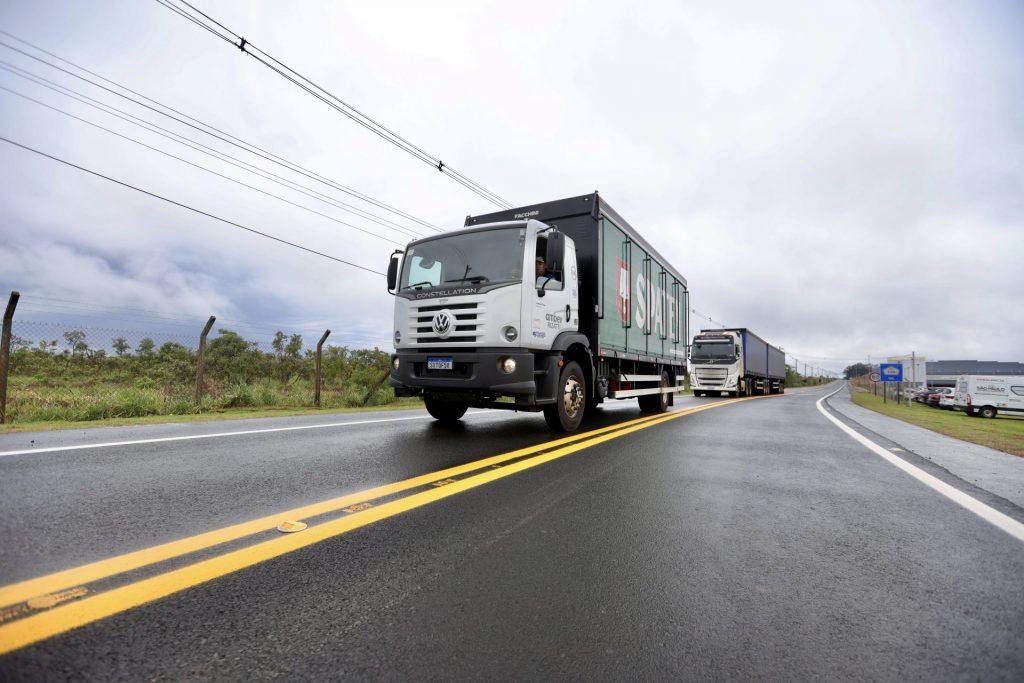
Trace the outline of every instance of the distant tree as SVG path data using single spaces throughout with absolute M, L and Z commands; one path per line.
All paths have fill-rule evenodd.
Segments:
M 54 353 L 58 345 L 58 340 L 52 340 L 48 342 L 47 340 L 40 340 L 37 345 L 38 349 L 45 352 L 50 353 Z
M 299 334 L 292 334 L 284 350 L 286 355 L 292 358 L 299 358 L 303 344 L 302 336 Z
M 30 348 L 31 344 L 28 340 L 21 337 L 17 335 L 12 334 L 11 341 L 11 348 L 15 350 L 21 349 L 25 349 Z
M 864 363 L 859 362 L 849 366 L 844 369 L 844 378 L 849 379 L 866 375 L 872 371 L 871 366 Z
M 85 341 L 86 335 L 84 331 L 78 330 L 70 330 L 64 333 L 63 336 L 69 347 L 72 355 L 83 353 L 88 350 L 88 346 Z
M 284 354 L 286 343 L 286 336 L 284 332 L 279 330 L 275 334 L 273 339 L 271 345 L 276 355 L 280 357 Z
M 148 337 L 141 339 L 137 347 L 136 351 L 139 356 L 146 357 L 150 357 L 154 355 L 155 343 L 153 339 Z
M 118 356 L 124 356 L 130 349 L 129 343 L 122 337 L 117 337 L 112 342 L 112 348 Z

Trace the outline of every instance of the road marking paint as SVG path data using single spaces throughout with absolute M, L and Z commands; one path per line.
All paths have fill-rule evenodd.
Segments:
M 417 415 L 406 417 L 373 419 L 354 421 L 257 429 L 166 437 L 97 443 L 23 449 L 0 452 L 0 457 L 102 448 L 182 441 L 220 438 L 249 435 L 353 426 L 393 422 L 432 419 L 430 415 Z M 482 415 L 485 411 L 473 411 L 469 415 Z
M 770 397 L 758 396 L 714 402 L 689 409 L 635 420 L 623 429 L 586 432 L 591 438 L 579 439 L 566 438 L 558 441 L 571 443 L 510 463 L 499 469 L 486 469 L 442 487 L 434 487 L 311 527 L 305 533 L 284 535 L 132 583 L 5 624 L 0 625 L 0 655 L 42 640 L 255 565 L 376 522 L 480 486 L 622 436 L 688 415 L 734 403 Z
M 284 519 L 300 520 L 339 510 L 352 505 L 426 485 L 437 480 L 459 475 L 528 455 L 538 451 L 577 441 L 663 416 L 644 416 L 598 429 L 576 434 L 460 465 L 293 509 L 279 512 L 256 519 L 124 554 L 24 581 L 0 587 L 0 607 L 21 602 L 37 595 L 91 582 L 194 552 L 274 528 Z
M 936 491 L 1020 541 L 1024 541 L 1024 524 L 989 506 L 897 456 L 839 420 L 824 409 L 822 405 L 824 401 L 845 388 L 841 387 L 835 391 L 819 399 L 816 403 L 817 408 L 821 413 L 862 445 L 922 483 Z

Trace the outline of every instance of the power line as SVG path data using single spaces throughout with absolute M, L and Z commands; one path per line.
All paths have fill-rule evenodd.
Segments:
M 206 167 L 152 146 L 139 140 L 110 129 L 68 112 L 35 99 L 0 84 L 0 89 L 101 130 L 206 172 L 290 205 L 304 210 L 363 233 L 383 240 L 397 246 L 403 246 L 402 244 L 382 235 L 341 220 L 329 215 L 297 203 L 225 175 Z
M 174 200 L 108 176 L 41 151 L 5 137 L 0 136 L 0 140 L 7 143 L 92 175 L 174 205 L 251 233 L 328 259 L 349 266 L 378 275 L 385 275 L 385 273 L 323 253 L 319 251 L 272 235 Z
M 289 66 L 256 46 L 236 32 L 230 29 L 184 0 L 177 0 L 184 6 L 199 15 L 201 19 L 174 5 L 168 0 L 156 0 L 159 4 L 190 20 L 222 40 L 236 47 L 263 65 L 346 117 L 419 160 L 426 163 L 488 201 L 502 208 L 513 208 L 513 204 L 445 163 L 439 158 L 429 153 Z M 226 33 L 221 33 L 205 22 L 210 22 Z
M 1 29 L 0 33 L 118 88 L 134 95 L 141 99 L 136 99 L 0 40 L 1 46 L 75 78 L 202 133 L 325 185 L 437 232 L 443 232 L 442 228 L 311 170 L 171 107 L 47 50 Z
M 112 106 L 8 63 L 0 59 L 0 70 L 4 70 L 38 85 L 138 127 L 182 145 L 264 179 L 339 209 L 356 215 L 405 236 L 419 237 L 423 234 L 340 201 L 318 191 L 261 168 L 250 163 L 135 116 L 130 113 Z M 76 116 L 8 89 L 11 92 L 72 117 Z M 339 220 L 343 224 L 359 230 L 364 230 Z M 99 127 L 94 123 L 80 119 L 91 125 Z

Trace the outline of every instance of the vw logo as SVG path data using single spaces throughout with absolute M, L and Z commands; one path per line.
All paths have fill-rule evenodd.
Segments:
M 432 329 L 438 337 L 445 339 L 450 335 L 454 327 L 454 316 L 449 310 L 445 309 L 436 313 L 432 320 Z

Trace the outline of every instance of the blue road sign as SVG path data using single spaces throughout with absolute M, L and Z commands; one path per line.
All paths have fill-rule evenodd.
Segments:
M 903 382 L 903 369 L 901 363 L 882 363 L 880 366 L 881 381 L 886 382 Z

